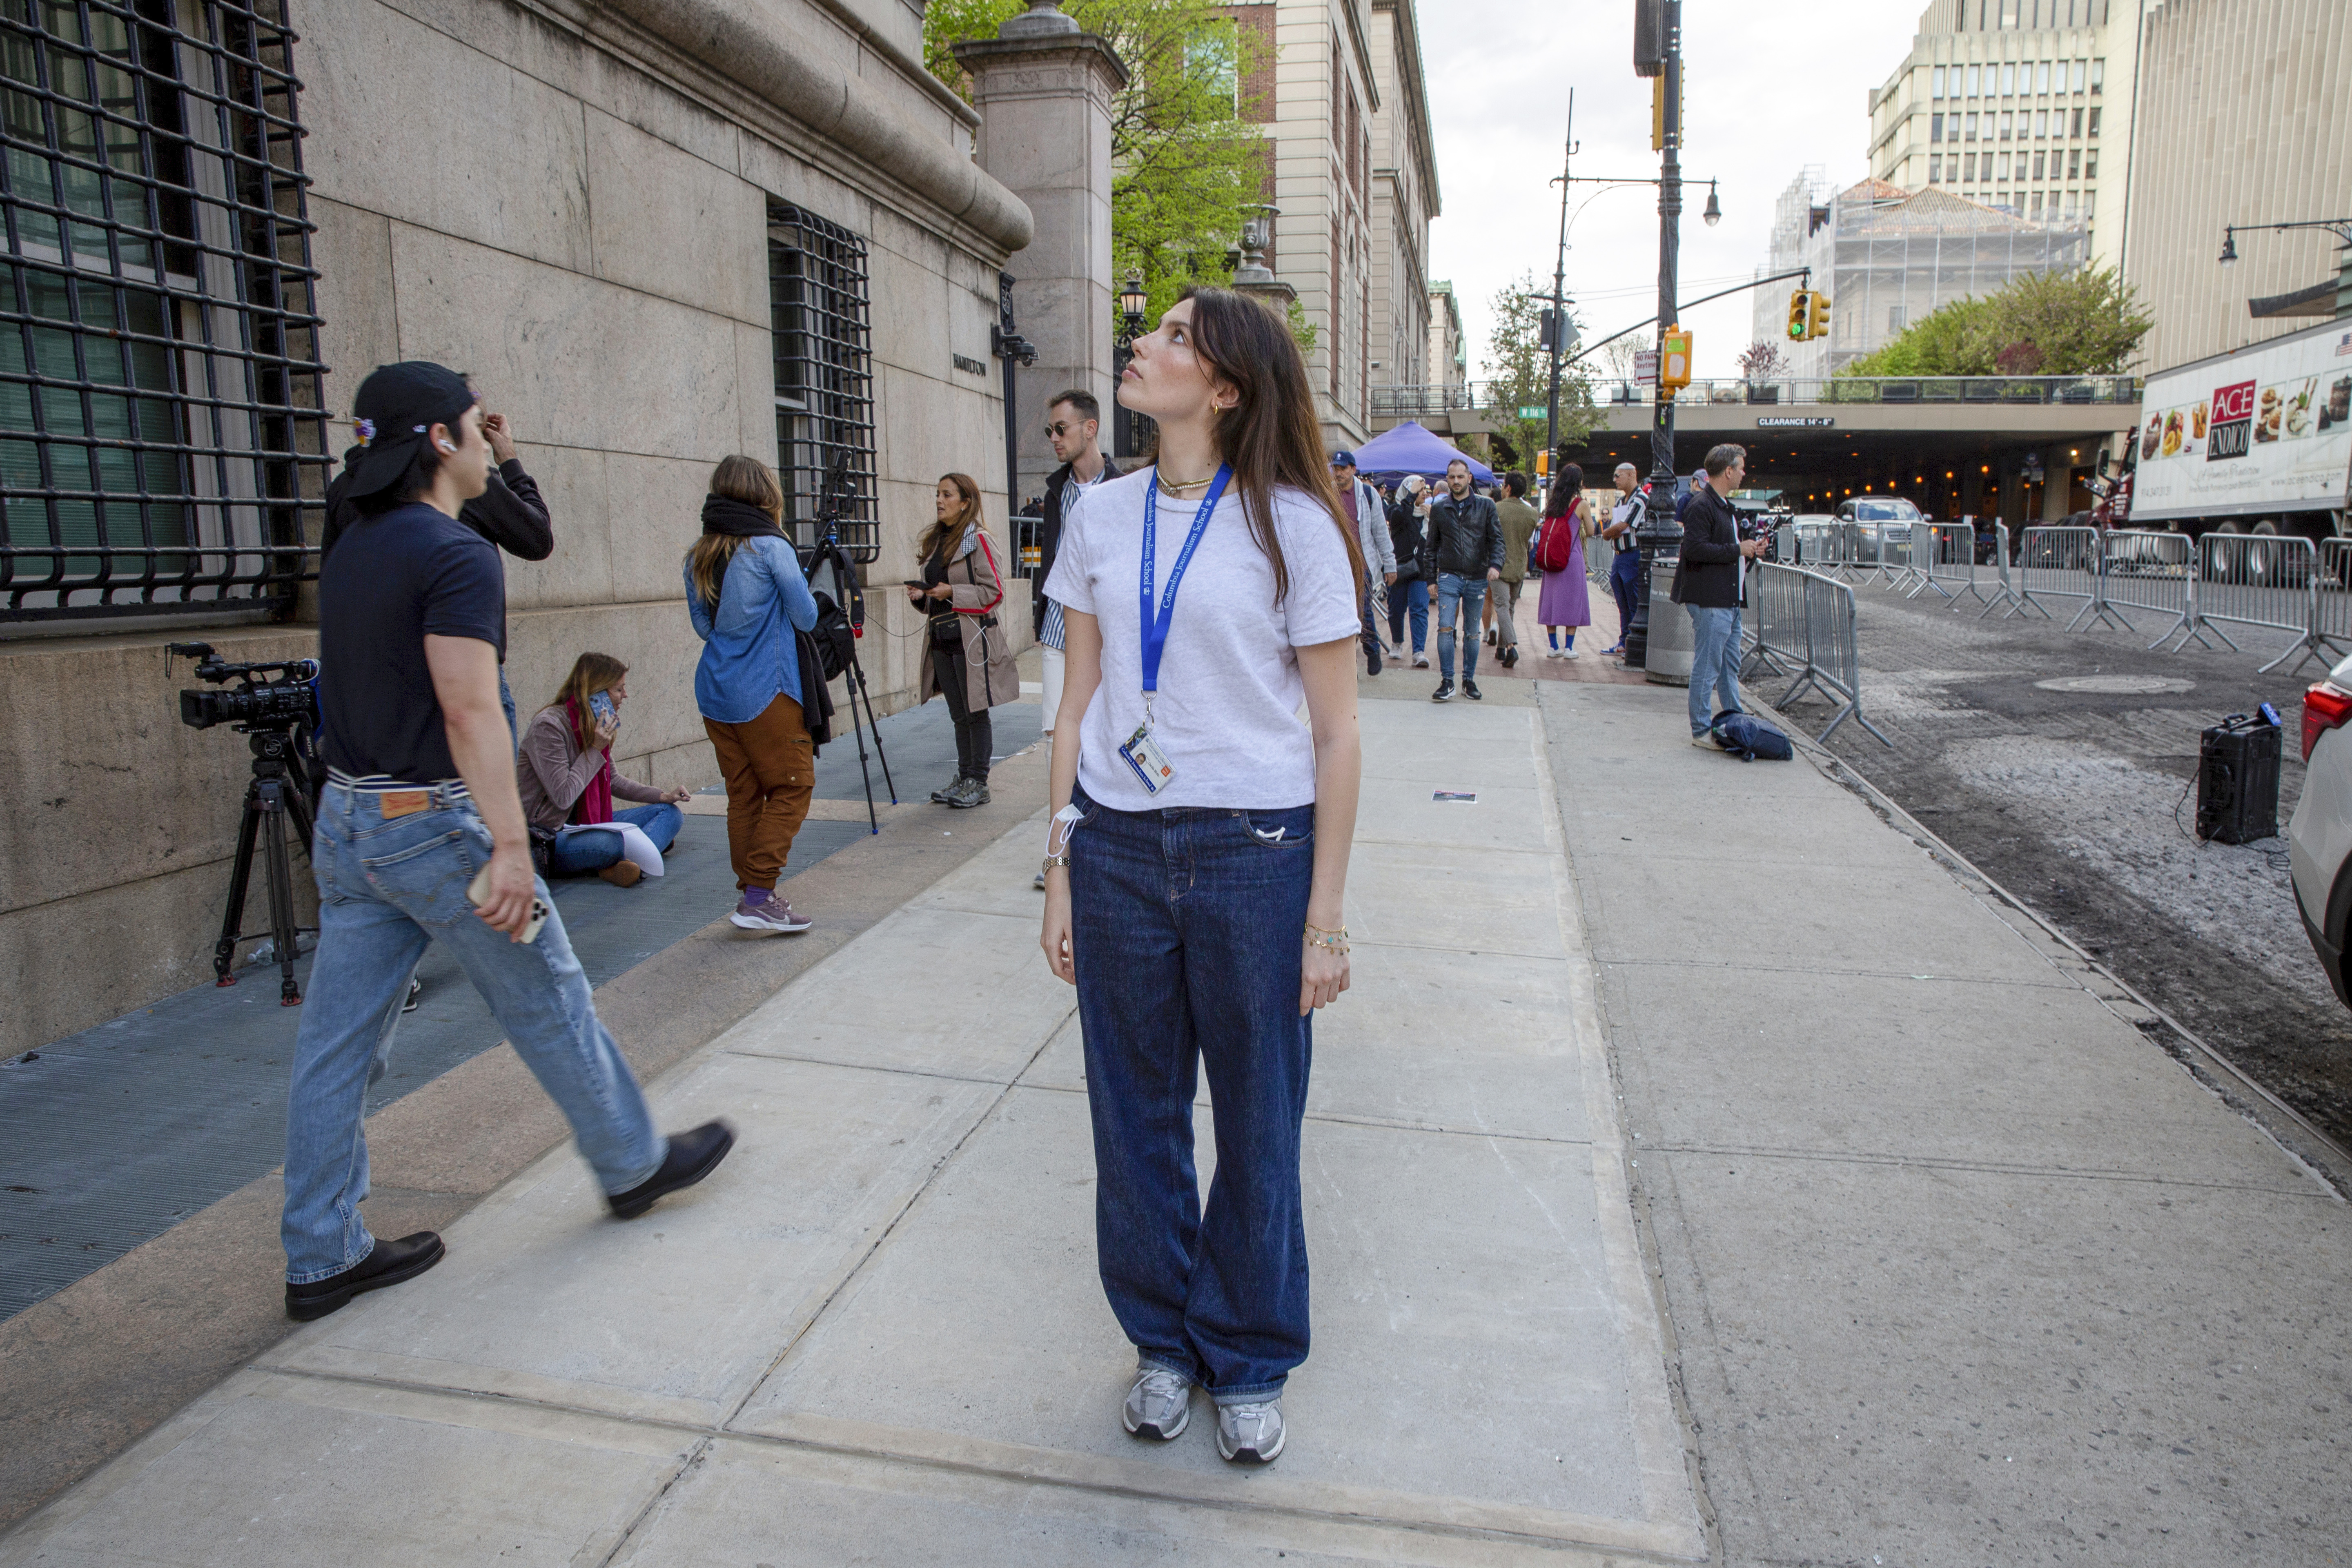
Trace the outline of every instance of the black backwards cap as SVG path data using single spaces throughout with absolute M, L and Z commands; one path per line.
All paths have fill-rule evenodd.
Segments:
M 343 461 L 351 498 L 374 495 L 400 480 L 436 423 L 454 427 L 478 397 L 462 377 L 436 363 L 403 362 L 378 367 L 362 381 L 352 402 L 358 443 L 345 452 Z

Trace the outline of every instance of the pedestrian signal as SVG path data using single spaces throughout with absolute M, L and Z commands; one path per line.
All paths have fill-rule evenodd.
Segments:
M 1667 330 L 1661 337 L 1660 387 L 1670 390 L 1678 390 L 1687 386 L 1691 380 L 1692 333 L 1677 325 Z
M 1810 296 L 1808 327 L 1808 338 L 1824 340 L 1830 336 L 1831 310 L 1832 302 L 1829 296 L 1814 290 Z
M 1536 461 L 1537 476 L 1539 479 L 1548 479 L 1549 472 L 1549 450 L 1538 452 Z
M 1801 342 L 1809 339 L 1811 293 L 1806 290 L 1798 290 L 1792 294 L 1790 304 L 1786 335 L 1792 341 Z

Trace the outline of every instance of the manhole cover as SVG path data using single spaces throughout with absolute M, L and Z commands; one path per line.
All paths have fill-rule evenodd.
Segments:
M 2088 675 L 2051 679 L 2036 682 L 2036 688 L 2053 691 L 2122 695 L 2131 695 L 2185 692 L 2193 689 L 2195 683 L 2186 679 L 2124 674 Z

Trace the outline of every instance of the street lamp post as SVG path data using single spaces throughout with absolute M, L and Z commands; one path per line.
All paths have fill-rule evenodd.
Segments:
M 2301 220 L 2265 225 L 2225 226 L 2224 244 L 2217 262 L 2224 268 L 2233 267 L 2239 258 L 2233 237 L 2238 228 L 2268 228 L 2275 232 L 2308 229 L 2324 229 L 2335 235 L 2344 247 L 2340 268 L 2335 314 L 2338 320 L 2352 317 L 2352 217 L 2315 220 Z
M 1668 548 L 1678 548 L 1682 531 L 1674 516 L 1672 505 L 1675 476 L 1675 406 L 1669 392 L 1660 385 L 1654 399 L 1649 504 L 1643 510 L 1643 524 L 1635 536 L 1642 558 L 1633 626 L 1623 630 L 1626 667 L 1645 668 L 1653 609 L 1651 583 L 1654 566 Z M 1664 332 L 1677 322 L 1678 225 L 1683 202 L 1679 153 L 1681 99 L 1680 24 L 1683 0 L 1659 0 L 1663 50 L 1663 147 L 1659 200 L 1660 247 L 1657 322 L 1663 371 Z
M 1549 343 L 1549 381 L 1545 451 L 1557 458 L 1558 405 L 1563 357 L 1567 349 L 1568 328 L 1564 295 L 1564 276 L 1566 237 L 1570 221 L 1569 207 L 1571 183 L 1569 168 L 1577 147 L 1573 136 L 1574 89 L 1570 89 L 1568 129 L 1560 183 L 1562 191 L 1559 234 L 1556 257 L 1555 286 L 1551 300 L 1551 328 Z
M 1114 400 L 1113 456 L 1125 459 L 1142 457 L 1147 444 L 1146 417 L 1129 409 L 1118 402 L 1118 391 L 1133 353 L 1132 342 L 1144 329 L 1148 292 L 1137 268 L 1129 268 L 1118 293 L 1119 328 L 1114 339 Z

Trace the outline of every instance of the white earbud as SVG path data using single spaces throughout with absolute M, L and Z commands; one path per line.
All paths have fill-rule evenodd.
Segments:
M 436 443 L 444 453 L 453 454 L 457 449 L 454 444 L 446 440 L 443 440 Z

